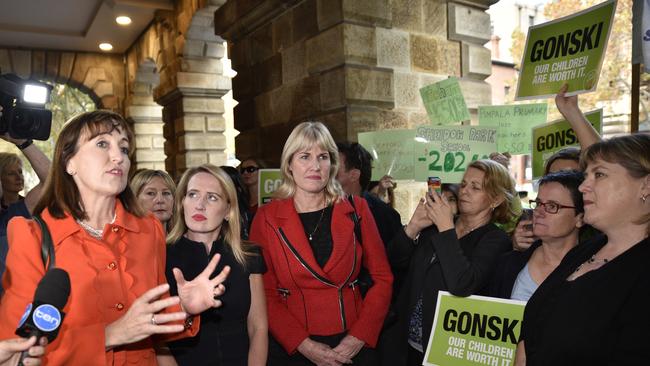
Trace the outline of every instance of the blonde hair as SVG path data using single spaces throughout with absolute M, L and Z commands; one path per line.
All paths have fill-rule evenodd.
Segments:
M 14 153 L 4 152 L 0 152 L 0 176 L 4 171 L 4 169 L 8 166 L 13 164 L 17 164 L 21 166 L 22 169 L 23 165 L 22 161 L 18 155 Z
M 162 179 L 167 187 L 175 196 L 176 186 L 171 176 L 166 172 L 161 170 L 143 169 L 138 169 L 135 173 L 131 179 L 130 185 L 131 189 L 137 197 L 141 193 L 145 186 L 151 182 L 153 178 L 158 177 Z
M 623 167 L 631 177 L 638 179 L 642 179 L 650 174 L 650 135 L 641 133 L 636 134 L 620 136 L 598 142 L 590 146 L 583 151 L 580 162 L 581 168 L 585 171 L 588 165 L 600 160 L 619 165 Z M 633 223 L 641 225 L 646 222 L 647 226 L 647 234 L 650 234 L 650 213 L 647 213 Z
M 517 195 L 514 179 L 510 175 L 508 170 L 501 164 L 492 160 L 486 159 L 475 161 L 469 164 L 467 169 L 472 168 L 478 169 L 484 173 L 483 188 L 491 201 L 497 201 L 502 199 L 502 202 L 494 208 L 491 218 L 491 222 L 508 223 L 512 218 L 516 216 L 516 211 L 513 204 L 513 200 Z
M 296 192 L 296 184 L 289 167 L 295 153 L 309 149 L 315 145 L 328 152 L 331 164 L 327 184 L 325 188 L 325 199 L 327 206 L 344 197 L 343 189 L 335 178 L 337 174 L 339 166 L 339 156 L 337 147 L 329 131 L 325 125 L 320 122 L 303 122 L 296 126 L 293 130 L 285 143 L 281 157 L 281 164 L 280 168 L 283 179 L 281 184 L 274 194 L 274 198 L 282 199 L 293 197 Z
M 246 257 L 254 255 L 249 249 L 252 244 L 242 241 L 240 234 L 240 214 L 236 190 L 232 181 L 226 172 L 220 168 L 210 164 L 204 164 L 197 167 L 191 168 L 184 172 L 178 184 L 174 205 L 174 213 L 171 220 L 171 229 L 167 237 L 167 244 L 172 245 L 178 241 L 187 231 L 187 227 L 184 216 L 183 201 L 185 197 L 190 179 L 198 173 L 206 173 L 212 176 L 217 180 L 226 196 L 225 198 L 230 206 L 229 211 L 221 226 L 220 237 L 224 237 L 224 244 L 230 247 L 235 258 L 242 266 L 246 267 Z

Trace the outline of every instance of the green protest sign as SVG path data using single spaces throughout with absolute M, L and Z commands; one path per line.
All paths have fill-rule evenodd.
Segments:
M 563 148 L 572 146 L 579 147 L 579 142 L 575 134 L 568 121 L 563 119 L 535 127 L 532 131 L 532 170 L 533 178 L 536 179 L 543 175 L 546 162 L 551 155 Z M 602 136 L 602 108 L 601 109 L 585 113 L 585 117 Z
M 282 177 L 280 169 L 259 169 L 258 188 L 258 205 L 260 206 L 271 201 L 274 191 L 279 187 L 282 182 Z
M 479 122 L 479 126 L 493 127 L 497 127 L 497 148 L 498 152 L 508 152 L 513 155 L 522 154 L 529 154 L 531 151 L 531 129 L 536 126 L 546 122 L 547 114 L 547 103 L 537 103 L 535 104 L 505 105 L 499 106 L 479 106 L 478 112 Z
M 509 366 L 514 365 L 515 353 L 522 324 L 525 302 L 480 296 L 460 297 L 453 296 L 447 292 L 439 291 L 436 310 L 432 330 L 424 360 L 424 365 L 431 366 L 462 366 L 485 365 Z
M 457 78 L 449 78 L 427 86 L 420 89 L 420 94 L 431 123 L 435 125 L 447 124 L 471 119 Z
M 492 127 L 470 126 L 437 126 L 423 125 L 417 127 L 415 131 L 415 181 L 426 181 L 428 176 L 436 176 L 441 178 L 443 183 L 460 183 L 468 163 L 480 159 L 487 159 L 490 153 L 495 152 L 497 147 L 496 139 L 497 129 Z
M 358 141 L 365 149 L 369 151 L 373 158 L 372 180 L 379 180 L 385 175 L 389 175 L 396 179 L 413 179 L 414 175 L 414 169 L 413 146 L 415 135 L 415 130 L 388 130 L 384 131 L 358 133 Z
M 564 83 L 568 84 L 567 96 L 574 95 L 591 91 L 596 89 L 616 8 L 616 0 L 610 0 L 574 14 L 529 28 L 518 81 L 516 100 L 535 99 L 554 96 Z

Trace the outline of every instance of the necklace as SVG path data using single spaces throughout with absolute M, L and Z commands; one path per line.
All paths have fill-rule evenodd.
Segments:
M 594 253 L 588 260 L 581 264 L 576 268 L 575 272 L 578 272 L 585 264 L 594 266 L 595 268 L 594 269 L 598 268 L 605 264 L 609 262 L 610 261 L 606 258 L 601 259 L 597 259 Z
M 91 226 L 88 224 L 82 221 L 77 219 L 76 222 L 87 232 L 92 236 L 100 240 L 103 236 L 103 229 L 96 229 Z M 114 223 L 116 219 L 116 213 L 115 213 L 113 218 L 110 224 Z
M 318 229 L 320 225 L 324 215 L 324 213 L 327 208 L 328 207 L 326 207 L 321 210 L 321 214 L 314 229 L 308 236 L 308 240 L 311 242 L 313 238 L 313 236 Z

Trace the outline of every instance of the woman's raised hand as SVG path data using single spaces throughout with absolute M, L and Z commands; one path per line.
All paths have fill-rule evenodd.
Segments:
M 418 204 L 412 216 L 404 230 L 406 234 L 409 238 L 414 239 L 420 231 L 421 232 L 425 228 L 432 225 L 433 223 L 427 215 L 426 204 L 426 199 L 422 198 Z
M 210 276 L 214 271 L 220 259 L 220 255 L 216 254 L 201 273 L 196 278 L 191 281 L 186 281 L 181 270 L 177 268 L 173 268 L 173 273 L 177 283 L 178 294 L 183 310 L 188 313 L 193 315 L 198 314 L 210 308 L 221 306 L 221 301 L 217 298 L 226 291 L 223 283 L 226 279 L 230 271 L 230 267 L 226 266 L 218 275 L 211 279 Z
M 159 299 L 163 295 L 169 292 L 169 284 L 163 284 L 149 290 L 133 302 L 132 306 L 128 309 L 124 316 L 110 324 L 105 329 L 105 346 L 107 350 L 121 345 L 134 343 L 146 338 L 154 334 L 167 333 L 176 333 L 184 330 L 184 324 L 167 324 L 167 323 L 184 320 L 187 316 L 186 312 L 158 313 L 167 308 L 176 305 L 180 302 L 177 296 Z
M 426 200 L 425 205 L 427 216 L 436 226 L 440 232 L 442 232 L 454 228 L 453 212 L 445 196 L 433 190 L 433 195 L 429 194 L 425 195 Z

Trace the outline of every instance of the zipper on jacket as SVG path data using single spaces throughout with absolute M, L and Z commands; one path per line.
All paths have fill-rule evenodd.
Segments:
M 290 244 L 288 239 L 282 229 L 283 228 L 278 228 L 278 232 L 280 235 L 282 240 L 302 266 L 316 279 L 320 282 L 330 287 L 336 288 L 337 290 L 340 314 L 343 331 L 347 330 L 347 323 L 345 313 L 345 309 L 342 290 L 345 286 L 349 286 L 348 282 L 355 270 L 357 258 L 356 257 L 356 239 L 353 235 L 353 262 L 351 270 L 346 279 L 340 287 L 334 284 L 314 271 L 304 260 L 299 254 L 295 248 Z

